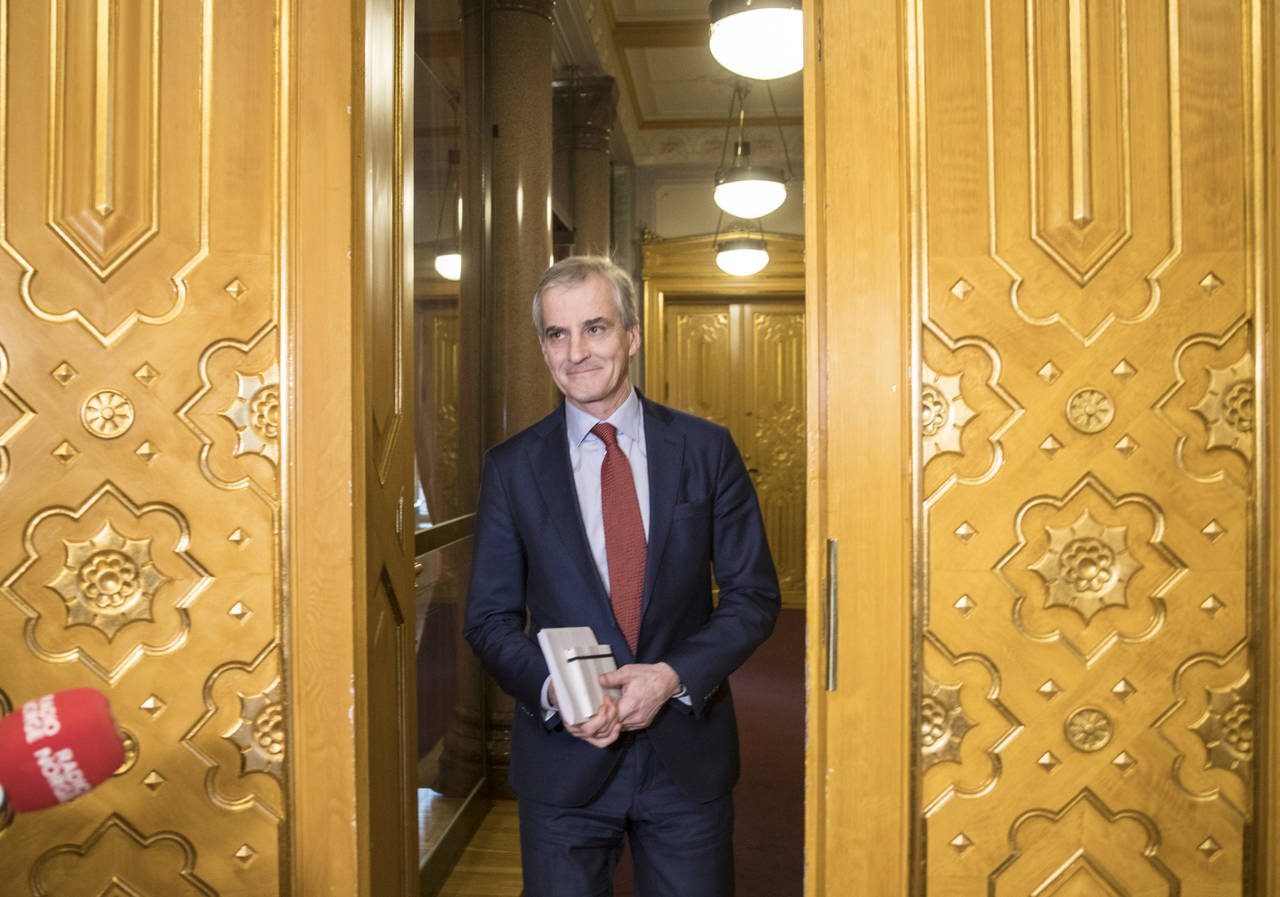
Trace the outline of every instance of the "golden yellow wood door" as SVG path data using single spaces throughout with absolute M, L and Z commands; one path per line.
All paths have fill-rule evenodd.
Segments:
M 810 652 L 809 893 L 968 895 L 1274 894 L 1275 701 L 1266 671 L 1275 636 L 1272 527 L 1275 463 L 1263 424 L 1275 379 L 1275 349 L 1266 336 L 1277 307 L 1276 100 L 1277 23 L 1268 4 L 1233 0 L 1100 2 L 1096 0 L 879 3 L 819 4 L 811 16 L 806 110 L 810 213 L 810 568 L 833 593 L 814 591 L 810 622 L 832 645 Z
M 755 485 L 786 606 L 802 607 L 804 599 L 804 311 L 801 302 L 752 302 L 677 300 L 667 297 L 664 310 L 662 394 L 665 403 L 724 425 L 732 432 Z
M 414 893 L 412 669 L 411 426 L 404 383 L 408 372 L 404 111 L 411 106 L 412 7 L 392 2 L 57 2 L 0 3 L 0 508 L 0 711 L 59 688 L 93 686 L 106 694 L 127 739 L 126 761 L 113 778 L 74 802 L 36 814 L 0 817 L 0 891 L 35 895 L 398 894 Z

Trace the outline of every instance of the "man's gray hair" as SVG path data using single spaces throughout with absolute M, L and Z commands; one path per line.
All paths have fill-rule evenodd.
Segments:
M 611 286 L 615 303 L 619 311 L 623 328 L 629 330 L 639 325 L 638 313 L 636 307 L 634 282 L 629 273 L 605 256 L 580 255 L 568 257 L 554 264 L 545 271 L 534 294 L 532 306 L 533 321 L 540 343 L 545 339 L 545 321 L 543 316 L 541 300 L 546 289 L 576 285 L 584 282 L 593 276 L 599 276 Z

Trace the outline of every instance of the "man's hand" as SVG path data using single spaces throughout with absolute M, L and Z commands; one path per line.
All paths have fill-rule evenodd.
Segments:
M 621 731 L 620 719 L 618 711 L 618 700 L 609 695 L 605 695 L 601 705 L 592 716 L 575 725 L 565 724 L 565 729 L 571 734 L 599 748 L 606 747 L 617 739 Z M 554 684 L 548 687 L 548 697 L 552 704 L 559 710 L 555 695 Z
M 604 687 L 620 687 L 623 693 L 617 701 L 617 710 L 622 731 L 634 731 L 648 727 L 661 707 L 680 690 L 679 678 L 674 669 L 665 663 L 652 664 L 630 664 L 608 673 L 601 674 L 599 681 Z

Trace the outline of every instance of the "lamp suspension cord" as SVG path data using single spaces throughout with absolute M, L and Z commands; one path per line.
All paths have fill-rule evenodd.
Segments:
M 775 123 L 777 127 L 780 141 L 786 165 L 786 178 L 788 183 L 793 179 L 793 173 L 785 136 L 782 129 L 780 118 L 778 114 L 770 82 L 766 81 L 766 87 L 768 94 Z

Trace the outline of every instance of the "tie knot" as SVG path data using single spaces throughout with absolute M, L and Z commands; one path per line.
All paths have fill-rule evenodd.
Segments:
M 607 448 L 616 444 L 616 428 L 612 424 L 601 422 L 592 427 L 590 432 L 602 440 Z

